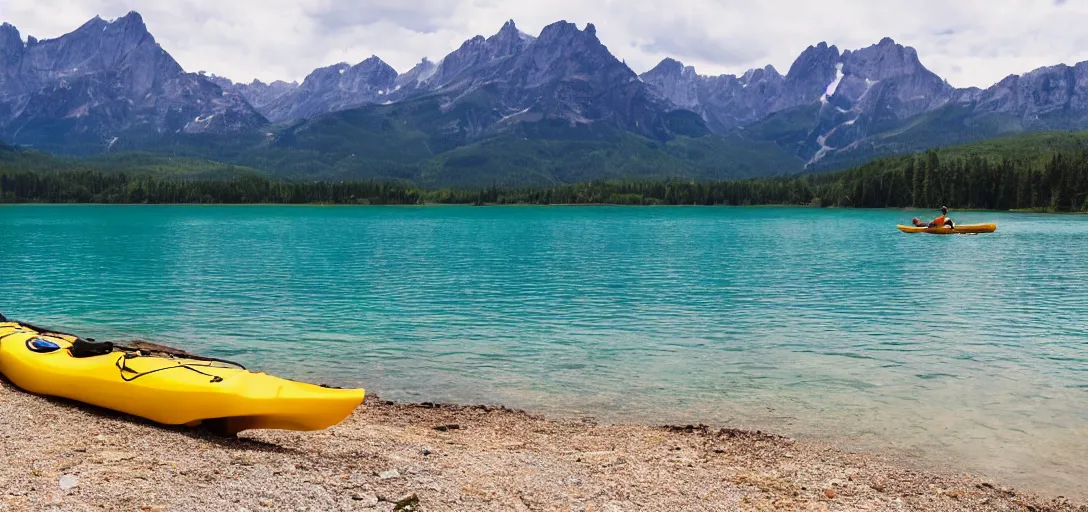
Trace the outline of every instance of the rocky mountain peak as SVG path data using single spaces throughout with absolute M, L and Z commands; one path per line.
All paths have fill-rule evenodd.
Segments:
M 785 78 L 772 66 L 749 70 L 738 78 L 731 75 L 715 77 L 698 76 L 673 59 L 666 59 L 641 77 L 661 95 L 675 104 L 699 113 L 711 128 L 717 131 L 726 131 L 751 125 L 780 112 L 791 111 L 805 119 L 789 133 L 767 132 L 779 144 L 793 145 L 799 155 L 814 162 L 833 152 L 847 147 L 872 133 L 887 129 L 913 116 L 938 108 L 959 97 L 964 101 L 988 97 L 978 92 L 961 94 L 922 65 L 915 49 L 896 43 L 891 37 L 884 37 L 876 44 L 863 49 L 842 51 L 826 42 L 808 46 L 792 64 Z M 1007 104 L 1013 93 L 993 95 L 993 104 Z M 1046 83 L 1068 83 L 1065 79 L 1052 78 Z
M 682 74 L 685 68 L 683 63 L 670 57 L 666 57 L 657 65 L 649 71 L 645 73 L 645 75 L 656 76 L 678 76 Z
M 518 30 L 513 20 L 510 20 L 505 23 L 498 33 L 486 39 L 483 44 L 485 56 L 488 60 L 514 55 L 521 52 L 534 39 Z
M 304 80 L 301 86 L 278 81 L 270 85 L 256 85 L 246 86 L 242 93 L 253 106 L 270 120 L 277 122 L 311 117 L 318 114 L 362 106 L 366 104 L 385 101 L 395 91 L 398 72 L 377 56 L 372 56 L 354 65 L 343 62 L 314 70 Z
M 876 44 L 856 50 L 845 50 L 839 56 L 837 48 L 823 43 L 807 48 L 795 62 L 787 76 L 786 94 L 775 104 L 775 110 L 812 105 L 818 100 L 818 119 L 811 128 L 806 140 L 800 144 L 799 154 L 813 163 L 836 151 L 847 148 L 872 133 L 888 129 L 913 116 L 941 107 L 956 97 L 954 89 L 922 65 L 915 50 L 897 43 L 891 37 L 884 37 Z
M 1025 129 L 1078 130 L 1088 126 L 1088 61 L 1071 66 L 1063 64 L 1041 67 L 1020 75 L 1009 75 L 993 86 L 979 93 L 973 98 L 975 111 L 988 114 L 997 113 L 1017 118 Z
M 232 80 L 226 77 L 218 76 L 214 74 L 209 75 L 205 75 L 204 72 L 199 72 L 198 74 L 207 80 L 217 85 L 223 89 L 227 90 L 231 88 L 235 85 Z
M 138 25 L 142 27 L 145 26 L 144 21 L 141 14 L 134 10 L 129 12 L 123 17 L 119 18 L 115 21 L 126 25 L 130 25 L 134 26 Z
M 517 35 L 522 33 L 520 31 L 516 26 L 516 22 L 512 19 L 506 21 L 500 30 L 496 35 L 511 34 Z
M 138 13 L 131 12 L 124 17 L 108 22 L 96 16 L 74 31 L 57 38 L 27 44 L 22 60 L 23 85 L 32 89 L 55 79 L 64 79 L 106 72 L 117 73 L 124 84 L 134 94 L 146 94 L 162 85 L 164 81 L 182 74 L 183 70 L 179 64 L 157 44 Z
M 141 15 L 135 11 L 131 11 L 124 16 L 108 22 L 99 16 L 96 16 L 85 23 L 73 32 L 61 37 L 70 37 L 79 34 L 85 37 L 91 37 L 101 32 L 122 33 L 126 33 L 134 37 L 145 37 L 153 38 L 147 28 Z
M 1020 75 L 1014 74 L 1010 74 L 998 82 L 994 87 L 1003 88 L 1010 88 L 1015 86 L 1020 79 Z
M 770 113 L 775 102 L 779 101 L 784 79 L 773 66 L 751 69 L 739 77 L 729 74 L 717 76 L 699 76 L 694 68 L 673 59 L 665 59 L 652 70 L 640 76 L 643 80 L 675 105 L 698 113 L 712 130 L 721 132 L 735 129 L 763 118 Z
M 433 76 L 437 67 L 435 63 L 424 57 L 418 64 L 408 71 L 398 76 L 395 82 L 395 86 L 406 87 L 425 82 Z
M 791 66 L 787 74 L 787 80 L 809 80 L 815 77 L 820 81 L 831 76 L 835 64 L 840 56 L 838 48 L 833 45 L 829 46 L 826 42 L 821 42 L 816 45 L 807 47 Z
M 656 92 L 675 105 L 684 108 L 694 108 L 699 102 L 699 92 L 700 78 L 697 74 L 694 67 L 686 66 L 681 62 L 671 58 L 665 58 L 655 67 L 640 76 L 643 81 L 651 85 Z
M 4 23 L 0 28 L 0 67 L 6 67 L 18 62 L 25 50 L 25 46 L 20 33 L 18 29 L 8 23 Z
M 396 70 L 377 56 L 371 56 L 343 73 L 345 80 L 341 87 L 349 90 L 358 92 L 375 90 L 380 95 L 388 94 L 392 89 L 398 74 Z
M 772 65 L 768 65 L 762 68 L 756 68 L 746 71 L 739 79 L 742 84 L 751 84 L 767 79 L 780 80 L 784 77 Z
M 617 81 L 638 77 L 633 71 L 613 56 L 597 37 L 594 27 L 590 24 L 583 30 L 579 30 L 575 24 L 564 21 L 560 21 L 545 27 L 532 47 L 534 57 L 540 63 L 551 61 L 570 70 L 578 69 L 582 72 L 612 72 L 623 71 L 614 77 Z M 592 69 L 593 64 L 609 69 Z
M 576 24 L 562 20 L 548 25 L 543 28 L 539 36 L 539 40 L 546 43 L 557 40 L 573 37 L 582 33 L 578 28 Z M 595 31 L 591 34 L 595 36 Z
M 846 50 L 841 57 L 844 64 L 844 74 L 861 76 L 873 80 L 883 80 L 891 77 L 930 72 L 921 64 L 916 49 L 895 43 L 891 38 L 885 37 L 878 44 L 853 51 Z
M 14 26 L 7 22 L 2 23 L 4 24 L 0 24 L 0 39 L 5 40 L 10 40 L 13 36 L 19 39 L 20 45 L 22 42 L 20 31 Z
M 291 82 L 287 82 L 283 80 L 276 80 L 266 85 L 269 87 L 298 87 L 299 83 L 296 81 Z M 255 79 L 253 82 L 257 84 L 261 84 L 261 82 Z
M 252 129 L 267 122 L 237 95 L 232 95 L 213 80 L 199 74 L 186 73 L 176 61 L 156 43 L 139 13 L 134 11 L 110 22 L 96 16 L 68 34 L 40 41 L 30 36 L 23 46 L 14 27 L 0 27 L 0 82 L 0 132 L 15 142 L 53 148 L 63 152 L 81 152 L 101 150 L 100 144 L 136 133 L 141 135 L 187 132 L 221 133 Z
M 300 84 L 296 82 L 289 83 L 281 80 L 277 80 L 267 84 L 258 79 L 254 79 L 250 84 L 235 84 L 229 87 L 231 91 L 239 94 L 257 110 L 267 117 L 272 118 L 269 114 L 269 106 L 280 100 L 285 96 L 297 92 L 300 88 Z M 226 78 L 218 78 L 222 81 L 229 82 Z
M 445 57 L 438 65 L 436 70 L 432 73 L 435 83 L 440 86 L 447 86 L 464 79 L 465 73 L 491 64 L 496 61 L 520 54 L 533 42 L 534 38 L 521 33 L 512 20 L 505 23 L 497 33 L 487 38 L 478 35 L 466 41 L 456 50 Z
M 92 18 L 76 29 L 72 34 L 85 31 L 91 31 L 96 29 L 100 30 L 104 27 L 108 25 L 109 23 L 98 15 L 97 15 Z
M 314 90 L 324 87 L 326 83 L 333 80 L 338 81 L 341 75 L 351 68 L 351 65 L 346 62 L 341 62 L 336 64 L 315 69 L 302 80 L 301 88 L 305 90 Z
M 684 124 L 674 120 L 684 118 L 684 114 L 671 114 L 676 108 L 655 93 L 597 39 L 595 27 L 588 25 L 582 31 L 573 23 L 560 21 L 544 27 L 536 38 L 523 37 L 510 22 L 497 34 L 480 43 L 470 41 L 444 58 L 433 78 L 425 84 L 425 94 L 438 99 L 441 111 L 451 116 L 445 129 L 469 140 L 495 130 L 516 129 L 524 124 L 535 124 L 543 119 L 584 126 L 598 123 L 660 139 L 670 138 L 675 128 L 689 134 L 706 128 L 698 122 Z M 403 83 L 410 78 L 402 76 L 397 80 Z
M 836 46 L 821 42 L 817 45 L 807 47 L 793 63 L 786 76 L 781 95 L 775 102 L 772 111 L 780 110 L 814 102 L 827 95 L 831 84 L 835 83 L 841 72 L 840 52 Z
M 345 62 L 338 63 L 331 66 L 316 69 L 304 79 L 301 88 L 305 90 L 316 91 L 323 91 L 335 89 L 346 89 L 358 92 L 360 87 L 364 88 L 373 87 L 381 88 L 391 85 L 397 76 L 397 72 L 393 68 L 376 56 L 372 56 L 353 66 Z
M 596 62 L 605 66 L 619 65 L 632 77 L 637 76 L 627 66 L 613 56 L 597 37 L 595 27 L 591 24 L 587 24 L 585 29 L 579 30 L 575 24 L 563 21 L 546 26 L 542 31 L 534 47 L 534 52 L 547 54 L 549 58 L 566 58 L 574 62 Z
M 396 72 L 395 69 L 378 57 L 373 55 L 353 67 L 360 72 L 367 73 L 385 73 L 392 71 L 395 76 Z

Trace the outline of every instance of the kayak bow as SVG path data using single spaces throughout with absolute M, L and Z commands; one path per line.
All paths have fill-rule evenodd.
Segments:
M 364 400 L 363 389 L 335 389 L 283 379 L 262 373 L 252 372 L 226 361 L 185 354 L 164 354 L 128 347 L 117 347 L 107 343 L 93 343 L 75 336 L 8 320 L 0 316 L 0 372 L 19 388 L 32 393 L 65 398 L 137 416 L 162 424 L 195 426 L 204 423 L 218 432 L 230 435 L 249 429 L 320 430 L 342 422 Z

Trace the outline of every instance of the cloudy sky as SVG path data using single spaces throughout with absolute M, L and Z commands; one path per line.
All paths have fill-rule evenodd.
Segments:
M 701 74 L 741 73 L 750 68 L 773 64 L 784 74 L 795 57 L 807 46 L 824 40 L 845 50 L 867 46 L 886 36 L 918 49 L 922 63 L 957 86 L 987 86 L 1009 74 L 1027 71 L 1039 66 L 1088 60 L 1088 31 L 1082 27 L 1088 16 L 1088 0 L 761 0 L 515 0 L 0 0 L 0 20 L 15 24 L 23 33 L 43 39 L 67 33 L 95 15 L 110 19 L 138 10 L 159 42 L 189 71 L 203 70 L 240 81 L 285 79 L 300 80 L 314 68 L 343 61 L 355 63 L 375 54 L 402 72 L 426 56 L 436 61 L 474 35 L 496 33 L 506 19 L 515 19 L 521 30 L 536 35 L 547 24 L 562 19 L 579 24 L 593 22 L 602 41 L 638 73 L 649 69 L 666 56 L 696 66 Z

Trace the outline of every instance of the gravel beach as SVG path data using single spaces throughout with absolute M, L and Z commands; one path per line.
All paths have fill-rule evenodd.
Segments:
M 879 455 L 846 453 L 820 444 L 763 434 L 717 428 L 598 424 L 592 420 L 556 421 L 502 408 L 395 404 L 370 397 L 346 422 L 325 431 L 312 433 L 249 431 L 234 439 L 217 438 L 205 432 L 162 427 L 92 407 L 29 395 L 0 379 L 0 510 L 118 510 L 151 511 L 245 510 L 598 511 L 912 510 L 923 511 L 1088 511 L 1088 507 L 1062 498 L 1040 498 L 969 476 L 919 471 Z

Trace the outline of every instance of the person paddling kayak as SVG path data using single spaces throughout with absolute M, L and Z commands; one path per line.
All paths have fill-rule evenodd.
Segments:
M 942 205 L 941 212 L 943 214 L 927 224 L 919 220 L 917 217 L 912 219 L 913 226 L 924 227 L 930 228 L 947 226 L 955 229 L 955 224 L 948 216 L 948 208 Z

